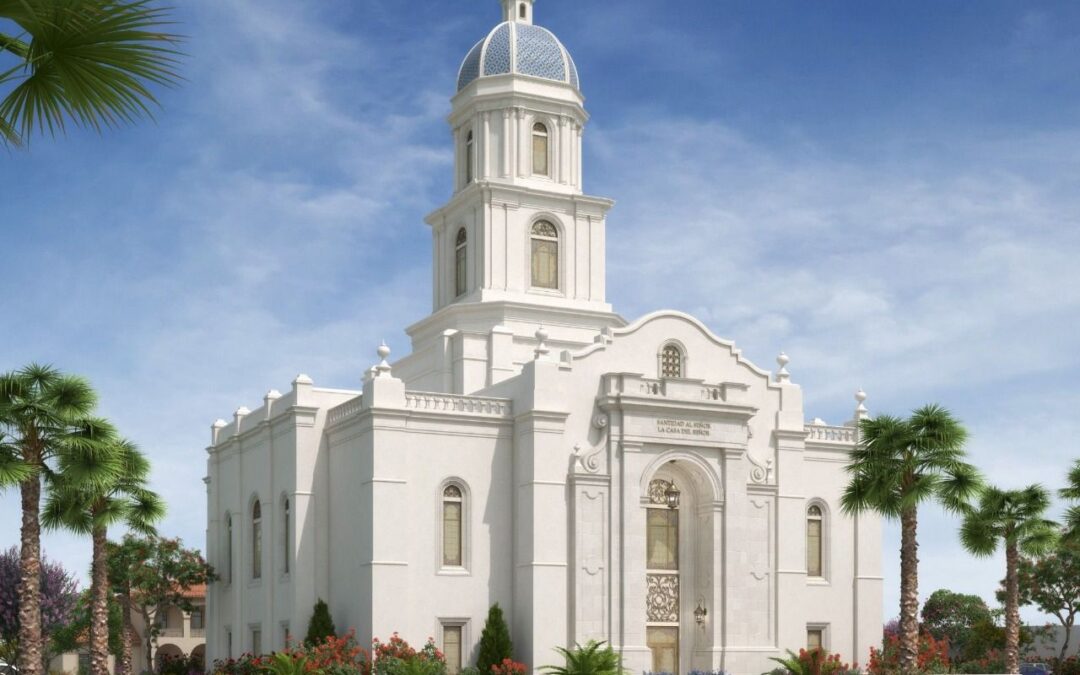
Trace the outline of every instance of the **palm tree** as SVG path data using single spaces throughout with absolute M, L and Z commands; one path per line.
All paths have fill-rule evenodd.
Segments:
M 888 518 L 896 518 L 901 522 L 900 639 L 900 666 L 905 671 L 915 669 L 918 653 L 918 506 L 925 502 L 936 501 L 952 512 L 964 512 L 969 501 L 980 489 L 981 479 L 975 468 L 965 461 L 963 446 L 968 433 L 947 409 L 937 405 L 928 405 L 914 411 L 909 419 L 887 416 L 861 420 L 859 442 L 852 451 L 847 469 L 852 477 L 842 496 L 841 507 L 846 514 L 877 512 Z
M 1069 485 L 1058 492 L 1063 499 L 1074 500 L 1080 500 L 1080 460 L 1076 460 L 1069 472 L 1067 478 Z M 1069 539 L 1080 542 L 1080 504 L 1070 506 L 1065 515 L 1066 535 Z
M 44 670 L 40 594 L 41 555 L 39 514 L 42 476 L 51 474 L 61 458 L 75 451 L 95 460 L 84 474 L 87 480 L 101 480 L 119 469 L 106 451 L 103 442 L 112 438 L 113 430 L 107 422 L 89 416 L 96 405 L 96 395 L 84 378 L 63 374 L 49 366 L 31 364 L 17 371 L 0 376 L 0 489 L 19 486 L 22 516 L 20 539 L 21 577 L 18 590 L 19 604 L 19 670 L 22 675 L 41 675 Z
M 1002 490 L 992 486 L 984 490 L 977 506 L 965 515 L 960 533 L 962 543 L 967 550 L 976 556 L 990 556 L 996 551 L 1000 541 L 1004 544 L 1006 563 L 1005 602 L 1006 672 L 1019 674 L 1019 599 L 1018 566 L 1020 553 L 1039 555 L 1047 551 L 1057 539 L 1057 524 L 1043 517 L 1050 504 L 1049 491 L 1036 483 L 1021 490 Z
M 0 103 L 0 141 L 14 146 L 27 142 L 34 131 L 64 132 L 67 121 L 99 131 L 151 115 L 150 106 L 158 103 L 148 86 L 174 84 L 178 78 L 175 67 L 179 54 L 174 47 L 179 37 L 159 30 L 168 24 L 167 9 L 152 7 L 149 0 L 0 0 L 0 29 L 10 25 L 17 29 L 9 34 L 0 31 L 0 56 L 7 56 L 14 64 L 0 61 L 0 91 L 10 90 Z
M 54 529 L 63 528 L 92 537 L 90 624 L 90 671 L 92 675 L 108 675 L 108 603 L 111 586 L 108 579 L 107 556 L 107 536 L 109 527 L 118 524 L 126 525 L 128 529 L 144 534 L 154 534 L 154 524 L 164 516 L 165 507 L 159 496 L 146 488 L 150 472 L 150 464 L 144 455 L 130 441 L 120 440 L 112 444 L 110 450 L 119 460 L 122 470 L 104 481 L 88 481 L 85 476 L 94 474 L 93 465 L 97 460 L 82 453 L 72 453 L 64 458 L 61 469 L 50 482 L 50 490 L 42 516 L 43 524 Z

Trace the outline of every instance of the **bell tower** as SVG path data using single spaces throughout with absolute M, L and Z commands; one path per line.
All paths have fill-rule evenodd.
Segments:
M 533 23 L 533 0 L 501 0 L 504 20 L 471 48 L 460 67 L 449 122 L 454 149 L 452 178 L 453 197 L 425 219 L 432 229 L 433 314 L 408 329 L 417 353 L 448 334 L 484 336 L 484 360 L 460 366 L 477 373 L 454 375 L 447 388 L 464 394 L 499 380 L 532 356 L 538 328 L 544 327 L 553 351 L 592 344 L 603 330 L 626 323 L 607 304 L 605 294 L 606 215 L 613 201 L 583 193 L 582 144 L 587 117 L 576 64 L 554 33 Z M 511 345 L 502 351 L 490 346 L 497 341 Z

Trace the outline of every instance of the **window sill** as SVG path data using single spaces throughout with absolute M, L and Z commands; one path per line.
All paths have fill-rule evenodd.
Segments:
M 437 576 L 457 576 L 462 577 L 467 576 L 471 576 L 471 571 L 464 567 L 441 567 L 436 573 Z
M 261 587 L 262 583 L 262 578 L 258 579 L 253 579 L 248 582 L 247 587 L 250 588 L 256 588 Z
M 555 289 L 533 286 L 529 286 L 528 292 L 533 294 L 556 298 L 565 298 L 566 294 L 559 289 Z
M 831 586 L 831 582 L 827 578 L 823 577 L 814 577 L 808 576 L 806 581 L 807 585 L 820 586 Z

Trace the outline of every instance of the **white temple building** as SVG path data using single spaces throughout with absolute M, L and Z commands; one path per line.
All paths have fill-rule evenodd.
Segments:
M 281 649 L 287 634 L 303 636 L 315 602 L 325 598 L 340 631 L 353 626 L 361 643 L 397 632 L 416 646 L 432 635 L 447 655 L 451 674 L 472 663 L 488 608 L 497 601 L 507 613 L 517 658 L 533 668 L 562 661 L 552 648 L 597 639 L 613 644 L 631 672 L 686 673 L 693 669 L 760 674 L 786 649 L 818 644 L 862 663 L 882 631 L 881 527 L 878 517 L 842 515 L 838 505 L 865 395 L 859 392 L 852 421 L 841 427 L 806 421 L 801 388 L 790 380 L 782 354 L 775 375 L 747 361 L 736 347 L 687 314 L 662 310 L 628 323 L 605 299 L 606 218 L 613 201 L 583 193 L 582 144 L 587 115 L 573 58 L 551 32 L 533 23 L 533 0 L 502 0 L 504 19 L 470 50 L 461 66 L 450 117 L 456 156 L 453 197 L 425 219 L 432 230 L 433 313 L 408 328 L 413 352 L 391 364 L 384 346 L 359 391 L 320 388 L 302 374 L 285 394 L 269 391 L 262 406 L 214 424 L 208 462 L 207 557 L 222 577 L 208 592 L 208 660 Z

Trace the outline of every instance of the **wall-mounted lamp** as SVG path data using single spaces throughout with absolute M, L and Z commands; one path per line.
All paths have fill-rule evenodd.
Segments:
M 666 503 L 669 509 L 673 510 L 679 508 L 681 493 L 672 481 L 664 493 Z
M 696 623 L 700 625 L 704 624 L 705 620 L 707 616 L 707 611 L 704 607 L 700 600 L 693 613 Z

